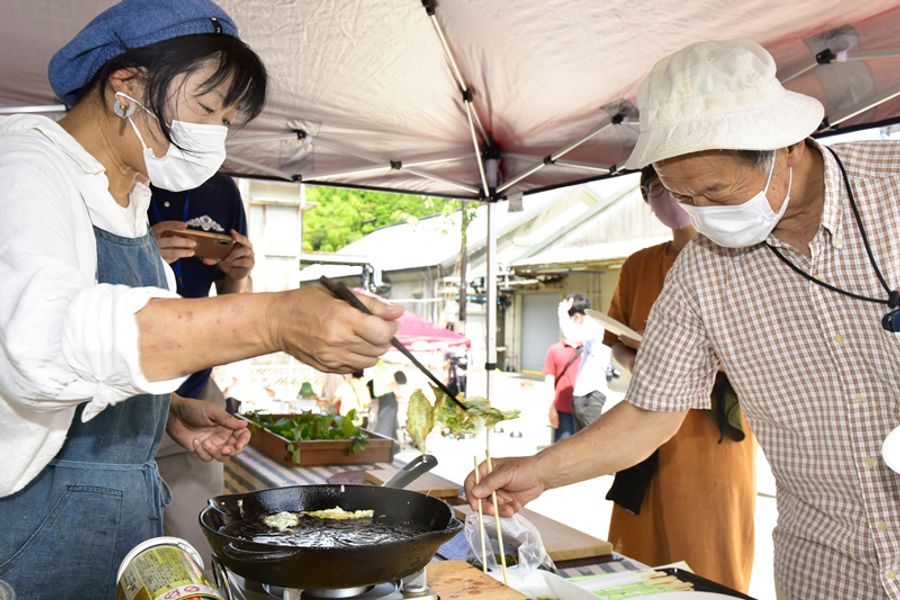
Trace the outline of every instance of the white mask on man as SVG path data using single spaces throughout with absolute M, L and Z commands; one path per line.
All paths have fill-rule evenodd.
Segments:
M 152 184 L 158 188 L 175 192 L 197 188 L 215 174 L 223 164 L 226 157 L 225 141 L 229 130 L 223 125 L 201 124 L 173 120 L 169 127 L 171 137 L 175 143 L 171 143 L 167 152 L 163 157 L 156 157 L 152 149 L 147 146 L 132 118 L 133 110 L 124 110 L 117 97 L 122 96 L 155 118 L 152 112 L 134 99 L 123 93 L 117 91 L 114 111 L 118 116 L 128 119 L 141 144 L 148 178 Z
M 680 205 L 691 217 L 691 222 L 698 231 L 720 246 L 732 248 L 740 248 L 752 246 L 762 242 L 768 237 L 784 214 L 788 205 L 792 180 L 792 168 L 789 172 L 788 191 L 777 214 L 773 211 L 767 197 L 767 193 L 773 174 L 775 163 L 773 159 L 764 189 L 745 202 L 739 205 L 697 206 L 685 204 Z

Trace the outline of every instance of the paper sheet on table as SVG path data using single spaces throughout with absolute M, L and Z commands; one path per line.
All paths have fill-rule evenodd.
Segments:
M 608 331 L 616 335 L 626 337 L 638 341 L 642 341 L 642 335 L 636 331 L 606 314 L 592 309 L 587 309 L 585 314 L 596 321 Z

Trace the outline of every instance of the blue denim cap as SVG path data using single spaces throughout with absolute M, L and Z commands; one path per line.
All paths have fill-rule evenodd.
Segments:
M 219 33 L 239 38 L 237 27 L 225 11 L 209 0 L 124 0 L 96 17 L 51 58 L 48 68 L 49 81 L 55 94 L 70 107 L 77 102 L 80 90 L 87 85 L 107 62 L 131 49 L 142 47 L 173 38 L 192 34 Z

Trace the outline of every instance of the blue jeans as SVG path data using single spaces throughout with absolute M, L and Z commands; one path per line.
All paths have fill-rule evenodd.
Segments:
M 572 435 L 576 432 L 574 419 L 572 413 L 558 412 L 559 421 L 559 425 L 554 431 L 554 442 L 558 442 Z

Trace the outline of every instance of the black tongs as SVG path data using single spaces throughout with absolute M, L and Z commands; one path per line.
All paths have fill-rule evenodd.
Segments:
M 460 401 L 451 393 L 450 389 L 414 356 L 396 337 L 392 337 L 390 343 L 407 358 L 441 390 L 445 394 L 464 410 L 468 410 L 465 404 Z M 361 311 L 367 314 L 371 315 L 372 313 L 344 283 L 333 281 L 322 275 L 318 281 L 335 296 Z

